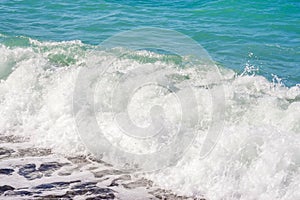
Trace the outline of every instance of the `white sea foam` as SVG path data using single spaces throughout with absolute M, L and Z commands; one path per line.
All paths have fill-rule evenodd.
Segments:
M 189 82 L 194 88 L 199 101 L 200 116 L 203 121 L 202 129 L 196 130 L 199 134 L 191 147 L 177 165 L 160 171 L 146 174 L 148 178 L 152 179 L 157 185 L 183 194 L 198 196 L 203 195 L 210 199 L 300 199 L 300 153 L 299 149 L 300 141 L 300 87 L 296 86 L 289 88 L 271 82 L 260 76 L 236 76 L 231 70 L 221 69 L 223 77 L 222 83 L 225 91 L 226 102 L 225 115 L 225 124 L 223 132 L 211 154 L 203 159 L 199 156 L 204 137 L 203 133 L 211 116 L 211 100 L 203 84 L 203 74 L 206 69 L 201 71 L 192 68 L 183 69 L 172 77 L 175 82 Z M 0 46 L 0 72 L 2 80 L 0 84 L 0 133 L 19 135 L 29 137 L 33 146 L 52 148 L 54 152 L 65 155 L 87 154 L 88 152 L 77 133 L 73 113 L 73 95 L 75 81 L 80 70 L 90 65 L 106 65 L 114 56 L 104 51 L 92 49 L 84 50 L 82 42 L 43 43 L 36 41 L 31 41 L 33 47 L 13 48 Z M 109 90 L 114 79 L 118 80 L 118 74 L 124 74 L 128 71 L 142 66 L 154 69 L 164 67 L 170 69 L 176 67 L 176 63 L 168 62 L 148 52 L 144 53 L 142 51 L 132 55 L 159 59 L 149 62 L 145 59 L 134 59 L 134 57 L 121 58 L 109 69 L 109 73 L 102 77 L 97 77 L 102 86 L 97 91 L 98 96 L 105 95 L 105 89 Z M 168 117 L 175 122 L 181 120 L 175 97 L 171 95 L 163 95 L 161 99 L 153 98 L 153 90 L 143 88 L 137 98 L 147 98 L 147 109 L 141 109 L 142 105 L 138 103 L 129 105 L 134 121 L 141 126 L 146 126 L 150 119 L 146 117 L 152 105 L 162 104 Z M 126 138 L 120 145 L 128 151 L 143 153 L 153 151 L 151 144 L 142 142 L 132 147 L 132 140 Z M 108 128 L 105 133 L 112 143 L 118 144 L 119 137 L 100 116 L 97 122 Z M 137 76 L 156 76 L 155 70 L 143 72 Z M 106 102 L 100 98 L 96 102 L 103 106 Z M 174 107 L 170 104 L 163 105 L 163 101 L 174 102 Z M 185 75 L 190 78 L 184 80 Z

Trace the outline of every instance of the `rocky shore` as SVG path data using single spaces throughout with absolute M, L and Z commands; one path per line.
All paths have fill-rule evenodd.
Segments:
M 158 187 L 151 181 L 146 179 L 140 174 L 133 174 L 115 169 L 110 165 L 102 161 L 94 160 L 92 156 L 86 156 L 68 157 L 52 153 L 50 149 L 32 148 L 26 139 L 13 136 L 8 136 L 0 135 L 0 199 L 81 199 L 129 199 L 170 199 L 174 200 L 179 199 L 196 199 L 196 198 L 177 195 L 171 191 L 165 190 Z

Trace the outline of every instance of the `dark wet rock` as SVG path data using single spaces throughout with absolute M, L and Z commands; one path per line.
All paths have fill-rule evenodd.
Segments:
M 58 189 L 62 189 L 67 188 L 70 184 L 78 182 L 81 182 L 79 181 L 73 181 L 69 182 L 56 182 L 44 184 L 39 185 L 33 188 L 36 189 L 45 190 Z
M 36 165 L 34 164 L 27 164 L 23 166 L 19 169 L 18 174 L 25 177 L 26 178 L 30 180 L 35 180 L 33 179 L 41 178 L 43 175 L 39 172 L 36 170 Z
M 40 189 L 47 190 L 59 187 L 65 187 L 69 186 L 69 184 L 65 182 L 60 182 L 56 183 L 42 184 L 37 186 L 33 189 Z
M 34 172 L 35 170 L 36 172 L 36 165 L 34 164 L 26 164 L 20 168 L 18 173 L 21 175 L 22 175 Z
M 31 196 L 33 193 L 29 191 L 22 190 L 20 191 L 15 191 L 15 195 L 26 196 Z
M 96 187 L 97 182 L 84 182 L 86 183 L 81 183 L 76 185 L 71 188 L 72 189 L 86 189 Z
M 39 199 L 74 199 L 74 197 L 79 196 L 87 195 L 91 196 L 95 196 L 88 199 L 114 199 L 115 197 L 114 191 L 108 188 L 100 188 L 96 186 L 92 188 L 88 188 L 92 185 L 94 185 L 94 183 L 86 183 L 84 184 L 79 184 L 83 187 L 85 187 L 86 188 L 78 189 L 68 190 L 65 194 L 61 195 L 55 195 L 39 196 L 38 200 Z M 77 187 L 79 186 L 78 184 Z
M 35 193 L 29 191 L 23 190 L 17 190 L 15 191 L 10 191 L 6 193 L 5 192 L 5 196 L 31 196 Z
M 5 157 L 10 157 L 12 153 L 16 152 L 15 151 L 11 149 L 4 148 L 0 148 L 0 159 L 7 158 Z
M 14 190 L 15 188 L 11 186 L 7 185 L 2 185 L 4 186 L 0 186 L 0 194 L 3 194 L 4 192 Z
M 57 169 L 65 165 L 57 162 L 47 162 L 49 163 L 44 163 L 40 165 L 39 170 L 40 171 L 46 171 L 54 169 Z
M 9 175 L 10 175 L 15 171 L 12 169 L 7 168 L 4 168 L 0 169 L 0 174 Z
M 113 180 L 110 185 L 107 186 L 110 187 L 114 187 L 119 186 L 119 182 L 118 184 L 117 182 Z
M 51 176 L 53 172 L 57 170 L 66 165 L 68 165 L 68 163 L 64 163 L 52 162 L 47 162 L 49 163 L 45 163 L 41 164 L 38 170 L 38 171 L 42 172 L 45 176 Z
M 49 163 L 45 163 L 41 164 L 39 168 L 37 170 L 35 164 L 27 164 L 21 167 L 18 172 L 19 175 L 23 176 L 28 179 L 31 180 L 35 179 L 40 178 L 43 176 L 51 176 L 53 172 L 57 170 L 63 166 L 68 164 L 63 163 L 53 162 L 47 162 Z
M 51 195 L 41 196 L 37 198 L 34 199 L 43 200 L 54 200 L 61 199 L 66 200 L 71 199 L 73 198 L 69 196 L 65 194 L 63 195 Z
M 2 157 L 9 157 L 7 159 L 12 159 L 13 166 L 18 166 L 12 169 L 12 165 L 7 165 L 0 169 L 0 175 L 4 178 L 8 180 L 6 184 L 13 181 L 17 182 L 20 180 L 23 182 L 24 177 L 29 180 L 40 179 L 38 185 L 36 181 L 26 181 L 30 184 L 22 183 L 20 184 L 22 188 L 14 188 L 11 186 L 0 186 L 0 199 L 7 196 L 13 199 L 39 199 L 43 200 L 62 199 L 114 199 L 122 196 L 123 193 L 130 194 L 130 192 L 136 192 L 135 188 L 146 190 L 149 196 L 155 199 L 194 199 L 178 196 L 170 191 L 161 190 L 150 193 L 158 187 L 152 186 L 152 182 L 145 179 L 138 179 L 135 175 L 123 170 L 117 170 L 112 167 L 104 167 L 105 163 L 99 160 L 94 161 L 89 157 L 83 156 L 68 158 L 57 156 L 58 160 L 53 156 L 48 160 L 51 151 L 48 149 L 40 149 L 32 148 L 25 143 L 21 145 L 14 146 L 14 150 L 4 147 L 0 148 L 0 162 Z M 59 181 L 53 177 L 49 180 L 48 176 L 52 176 L 54 173 L 63 176 L 70 176 L 68 177 L 59 177 Z M 36 164 L 46 160 L 50 162 L 45 162 L 40 165 Z M 29 163 L 24 164 L 25 160 L 30 160 Z M 54 179 L 55 182 L 48 181 Z M 68 182 L 71 180 L 79 180 L 75 181 Z M 83 181 L 88 179 L 90 182 Z M 93 173 L 94 177 L 90 174 Z M 14 176 L 8 176 L 12 174 Z M 67 167 L 63 166 L 70 165 Z
M 112 193 L 112 195 L 114 191 L 112 189 L 108 188 L 102 188 L 96 187 L 98 188 L 95 188 L 92 190 L 93 194 L 108 194 Z
M 76 196 L 87 195 L 94 195 L 99 196 L 98 198 L 102 197 L 102 199 L 112 199 L 115 197 L 114 193 L 115 191 L 109 188 L 101 188 L 97 186 L 96 187 L 97 182 L 83 182 L 85 183 L 81 183 L 77 184 L 70 188 L 72 190 L 67 191 L 66 194 L 67 195 L 72 197 Z
M 107 193 L 109 194 L 104 194 L 98 195 L 94 197 L 91 197 L 85 199 L 87 200 L 95 200 L 110 199 L 115 199 L 115 195 L 112 193 Z
M 66 195 L 67 194 L 69 196 L 88 195 L 95 195 L 99 196 L 108 197 L 114 196 L 114 191 L 108 188 L 103 188 L 96 187 L 92 188 L 87 188 L 75 190 L 67 191 Z

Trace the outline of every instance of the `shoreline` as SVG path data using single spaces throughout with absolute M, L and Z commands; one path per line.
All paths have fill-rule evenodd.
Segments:
M 171 191 L 159 188 L 151 181 L 139 175 L 131 174 L 115 169 L 110 165 L 101 161 L 97 161 L 90 157 L 83 156 L 69 157 L 65 157 L 52 153 L 50 149 L 37 148 L 31 147 L 30 142 L 23 138 L 10 135 L 8 136 L 0 135 L 0 197 L 7 199 L 21 198 L 28 199 L 106 199 L 152 199 L 193 200 L 191 199 L 205 200 L 201 198 L 182 196 L 178 195 Z

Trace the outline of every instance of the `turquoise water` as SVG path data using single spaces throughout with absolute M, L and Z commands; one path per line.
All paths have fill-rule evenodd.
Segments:
M 273 73 L 281 78 L 283 83 L 290 86 L 300 83 L 300 2 L 296 0 L 276 1 L 239 1 L 227 0 L 205 1 L 158 1 L 154 0 L 148 1 L 111 1 L 107 2 L 79 1 L 66 1 L 56 0 L 48 2 L 33 0 L 29 1 L 15 1 L 1 0 L 0 5 L 0 33 L 11 38 L 1 38 L 1 42 L 7 45 L 24 45 L 24 41 L 12 36 L 24 36 L 44 41 L 80 40 L 84 43 L 97 45 L 107 38 L 119 32 L 143 26 L 160 27 L 179 31 L 193 38 L 203 46 L 218 63 L 241 73 L 247 64 L 259 69 L 259 73 L 271 79 Z
M 275 74 L 282 78 L 284 83 L 288 85 L 294 85 L 300 82 L 300 5 L 299 1 L 258 1 L 254 2 L 242 1 L 224 1 L 201 1 L 197 2 L 189 1 L 119 1 L 103 2 L 79 1 L 75 2 L 55 1 L 48 2 L 36 1 L 1 1 L 0 6 L 0 33 L 11 36 L 26 36 L 40 40 L 62 41 L 67 40 L 79 40 L 89 44 L 98 44 L 107 38 L 119 32 L 143 26 L 161 27 L 179 31 L 193 38 L 206 48 L 215 60 L 226 67 L 234 69 L 238 72 L 243 70 L 248 63 L 260 69 L 260 73 L 270 78 L 270 74 Z M 13 38 L 8 42 L 14 44 L 20 42 Z

